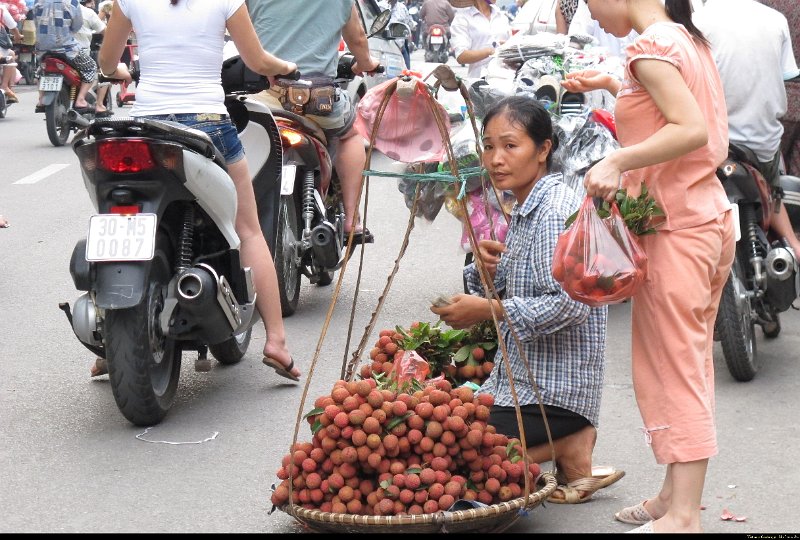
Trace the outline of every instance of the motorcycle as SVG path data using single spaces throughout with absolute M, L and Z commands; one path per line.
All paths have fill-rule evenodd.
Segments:
M 35 51 L 35 45 L 29 45 L 24 43 L 20 43 L 14 45 L 14 50 L 17 57 L 18 69 L 25 81 L 25 85 L 35 85 L 38 76 L 37 72 L 39 68 L 39 61 L 38 56 Z
M 748 148 L 731 144 L 728 159 L 718 168 L 717 173 L 734 208 L 737 230 L 736 254 L 729 278 L 724 287 L 715 326 L 715 340 L 720 341 L 727 366 L 732 376 L 739 381 L 748 381 L 754 378 L 761 365 L 756 345 L 755 325 L 760 325 L 766 338 L 776 338 L 781 330 L 779 314 L 792 307 L 800 292 L 800 274 L 797 257 L 783 238 L 778 238 L 769 230 L 770 218 L 775 209 L 771 188 L 756 167 L 758 157 Z M 781 174 L 780 187 L 784 192 L 791 223 L 796 234 L 800 230 L 800 215 L 797 204 L 800 199 L 800 178 Z
M 6 99 L 5 93 L 0 90 L 0 119 L 5 118 L 7 114 L 8 110 L 11 104 Z M 0 57 L 0 77 L 2 76 L 4 69 L 13 69 L 16 67 L 16 63 L 12 62 L 9 62 L 10 57 Z
M 39 89 L 43 94 L 43 111 L 37 107 L 36 112 L 44 112 L 48 137 L 51 143 L 58 147 L 64 145 L 72 132 L 82 129 L 84 123 L 79 121 L 79 117 L 87 121 L 94 119 L 94 105 L 96 98 L 94 91 L 90 90 L 87 94 L 86 99 L 89 106 L 84 112 L 78 113 L 74 108 L 75 99 L 82 82 L 79 72 L 72 64 L 69 58 L 62 53 L 46 52 L 41 57 L 41 67 L 42 71 L 39 81 Z M 106 106 L 110 107 L 110 91 L 106 98 Z
M 280 198 L 274 232 L 275 246 L 271 246 L 278 279 L 282 312 L 283 316 L 289 316 L 296 312 L 299 301 L 302 276 L 306 276 L 313 285 L 326 286 L 331 284 L 335 273 L 343 264 L 346 251 L 345 216 L 338 177 L 333 166 L 333 158 L 327 148 L 327 138 L 318 125 L 302 116 L 278 107 L 270 107 L 251 99 L 243 98 L 229 104 L 231 115 L 239 124 L 244 125 L 263 114 L 270 113 L 277 123 L 281 160 L 279 172 Z M 244 88 L 266 88 L 266 82 L 244 66 L 237 55 L 223 62 L 223 83 L 226 93 Z M 344 53 L 339 59 L 335 82 L 344 86 L 356 76 L 351 69 L 355 59 L 351 53 Z M 373 23 L 368 36 L 375 35 L 387 27 L 391 11 L 385 10 Z M 242 139 L 246 154 L 250 156 L 252 144 L 261 144 L 256 140 Z M 407 26 L 399 24 L 394 31 L 403 32 Z M 375 72 L 384 72 L 382 66 Z
M 442 25 L 434 24 L 427 31 L 425 42 L 425 49 L 424 58 L 426 62 L 447 63 L 449 57 L 450 51 L 449 39 L 447 30 Z
M 251 269 L 242 265 L 239 239 L 234 226 L 237 206 L 236 192 L 222 157 L 206 134 L 174 123 L 141 118 L 102 118 L 90 121 L 70 110 L 70 120 L 83 128 L 73 146 L 96 214 L 90 217 L 87 236 L 76 243 L 70 262 L 70 272 L 77 290 L 84 291 L 71 308 L 67 302 L 60 304 L 78 340 L 95 355 L 106 359 L 114 398 L 121 414 L 133 424 L 147 426 L 160 422 L 172 407 L 178 385 L 183 351 L 197 350 L 199 360 L 207 360 L 208 351 L 223 365 L 237 364 L 244 356 L 250 343 L 252 327 L 261 319 L 255 307 L 256 296 Z M 272 249 L 275 244 L 274 234 L 280 191 L 281 151 L 279 129 L 268 108 L 255 105 L 246 126 L 237 125 L 247 150 L 261 226 Z M 228 103 L 238 103 L 238 96 L 228 96 Z

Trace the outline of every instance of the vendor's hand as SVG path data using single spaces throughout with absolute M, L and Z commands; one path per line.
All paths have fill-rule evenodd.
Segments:
M 601 198 L 609 202 L 613 201 L 618 190 L 620 188 L 622 171 L 614 163 L 614 154 L 612 153 L 589 169 L 584 178 L 584 186 L 588 196 L 597 197 Z
M 364 72 L 371 73 L 378 69 L 380 65 L 379 61 L 374 58 L 375 57 L 370 56 L 369 61 L 363 64 L 363 65 L 357 61 L 353 63 L 352 68 L 352 72 L 357 75 L 363 75 Z
M 454 329 L 463 329 L 468 328 L 478 323 L 491 318 L 491 311 L 488 299 L 468 294 L 458 294 L 451 298 L 451 304 L 440 307 L 431 307 L 431 311 L 440 317 L 441 320 Z
M 499 264 L 501 254 L 506 251 L 506 247 L 504 243 L 487 239 L 478 241 L 478 253 L 476 253 L 476 258 L 480 257 L 483 264 L 490 276 L 493 281 L 496 273 L 497 265 Z
M 589 69 L 582 71 L 567 73 L 561 84 L 568 91 L 577 93 L 588 92 L 593 90 L 602 89 L 610 90 L 613 80 L 614 79 L 608 74 L 597 70 Z

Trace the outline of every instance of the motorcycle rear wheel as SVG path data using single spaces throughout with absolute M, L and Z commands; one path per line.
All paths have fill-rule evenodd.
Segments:
M 294 195 L 281 196 L 279 210 L 274 258 L 277 274 L 282 314 L 285 317 L 292 315 L 296 311 L 299 300 L 301 275 L 300 269 L 295 260 L 295 247 L 300 239 L 301 232 L 298 217 L 297 200 Z
M 743 274 L 738 268 L 736 262 L 724 287 L 716 322 L 716 333 L 721 343 L 725 360 L 730 373 L 737 381 L 746 382 L 754 378 L 760 366 L 756 343 L 755 324 L 752 314 L 750 300 L 744 295 L 745 287 L 740 278 Z
M 244 356 L 249 346 L 252 334 L 252 328 L 249 328 L 248 330 L 232 337 L 225 341 L 219 344 L 209 345 L 209 349 L 212 354 L 221 364 L 230 365 L 238 363 Z
M 47 133 L 50 141 L 54 146 L 59 147 L 64 145 L 69 137 L 71 130 L 70 124 L 67 115 L 70 105 L 69 88 L 63 85 L 55 99 L 46 107 L 45 113 Z
M 182 353 L 180 345 L 176 340 L 167 338 L 161 333 L 159 321 L 170 276 L 170 265 L 163 249 L 157 248 L 149 271 L 147 291 L 143 300 L 137 307 L 107 311 L 105 327 L 109 376 L 114 397 L 120 411 L 133 425 L 148 426 L 157 424 L 164 418 L 173 404 L 179 379 Z

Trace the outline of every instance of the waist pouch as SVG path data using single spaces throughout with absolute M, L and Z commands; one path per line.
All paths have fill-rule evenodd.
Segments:
M 328 77 L 305 78 L 301 81 L 279 81 L 269 89 L 277 98 L 285 110 L 301 115 L 329 116 L 333 111 L 333 103 L 338 100 L 337 91 L 338 86 Z

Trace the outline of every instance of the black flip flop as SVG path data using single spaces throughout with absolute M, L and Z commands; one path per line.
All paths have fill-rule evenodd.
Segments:
M 262 362 L 266 365 L 273 368 L 277 374 L 294 381 L 299 381 L 300 379 L 291 373 L 291 370 L 294 369 L 294 362 L 292 358 L 290 361 L 290 365 L 287 367 L 285 367 L 276 360 L 270 357 L 264 356 Z
M 112 111 L 106 110 L 107 111 L 97 112 L 95 113 L 95 117 L 98 118 L 102 118 L 109 117 L 113 114 Z
M 44 113 L 46 110 L 46 106 L 41 104 L 37 104 L 35 107 L 35 113 Z
M 354 232 L 353 235 L 353 246 L 370 243 L 374 243 L 374 236 L 368 229 L 364 228 L 362 231 Z M 344 245 L 346 246 L 348 245 L 349 233 L 345 232 Z

